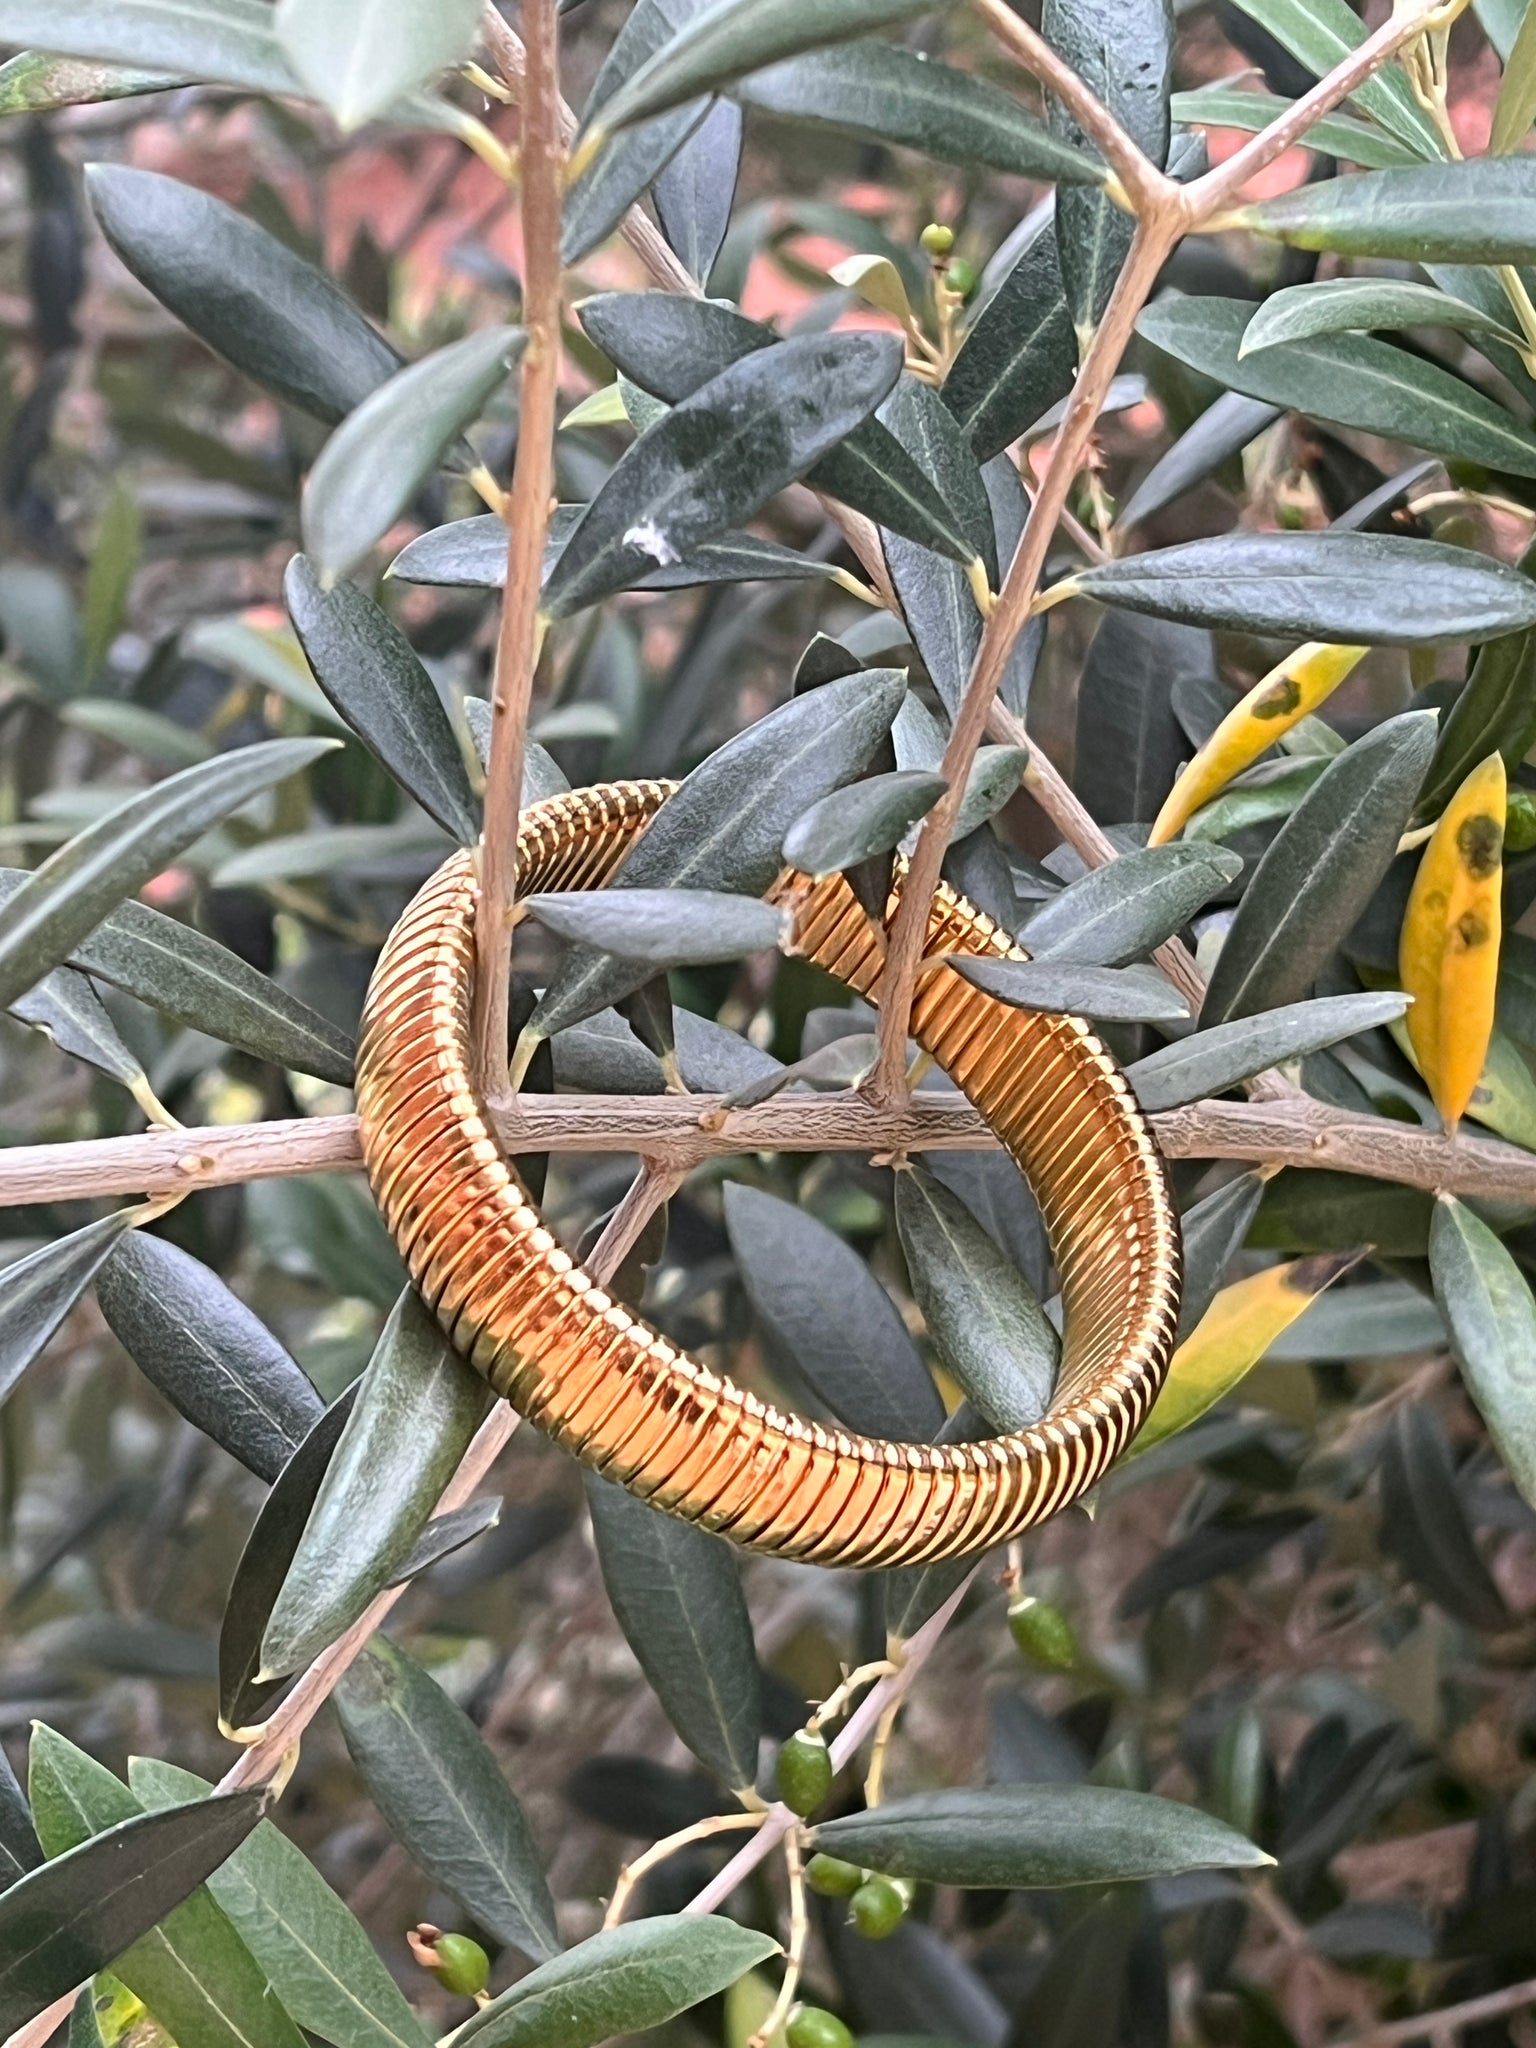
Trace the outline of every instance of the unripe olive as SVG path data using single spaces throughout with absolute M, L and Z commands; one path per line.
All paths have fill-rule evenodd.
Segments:
M 825 1739 L 820 1733 L 803 1729 L 789 1736 L 780 1750 L 777 1766 L 777 1785 L 780 1798 L 801 1817 L 809 1817 L 823 1805 L 831 1789 L 834 1774 Z
M 811 1890 L 824 1897 L 849 1897 L 864 1883 L 865 1873 L 860 1867 L 825 1853 L 816 1853 L 808 1862 L 805 1872 L 806 1882 Z
M 1070 1669 L 1077 1660 L 1077 1645 L 1073 1629 L 1065 1614 L 1054 1603 L 1026 1594 L 1015 1600 L 1008 1609 L 1008 1624 L 1014 1639 L 1022 1653 L 1036 1664 L 1048 1670 L 1063 1671 Z
M 945 272 L 944 283 L 947 290 L 961 299 L 968 299 L 975 290 L 979 279 L 979 275 L 974 264 L 962 257 L 957 257 L 950 264 Z
M 954 232 L 948 226 L 930 222 L 922 231 L 920 238 L 921 246 L 930 256 L 941 257 L 948 256 L 954 245 Z
M 437 1936 L 433 1944 L 438 1960 L 432 1967 L 432 1973 L 447 1991 L 459 1996 L 471 1999 L 486 1988 L 490 1967 L 488 1954 L 478 1942 L 462 1934 L 450 1933 Z
M 910 1895 L 895 1882 L 883 1876 L 872 1876 L 863 1883 L 850 1900 L 850 1921 L 860 1934 L 871 1940 L 884 1939 L 893 1933 L 906 1915 Z
M 854 2048 L 854 2038 L 847 2026 L 833 2014 L 821 2008 L 803 2005 L 794 2013 L 787 2025 L 785 2038 L 789 2048 Z
M 1507 853 L 1516 854 L 1525 852 L 1536 846 L 1536 792 L 1520 788 L 1511 788 L 1508 792 L 1504 848 Z

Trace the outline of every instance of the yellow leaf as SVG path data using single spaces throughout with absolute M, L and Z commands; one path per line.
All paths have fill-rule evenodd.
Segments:
M 904 285 L 895 265 L 887 258 L 873 255 L 855 255 L 835 265 L 829 273 L 834 282 L 855 292 L 868 303 L 891 316 L 905 326 L 911 323 L 913 314 Z
M 1166 1381 L 1144 1427 L 1134 1441 L 1133 1456 L 1188 1427 L 1230 1392 L 1261 1359 L 1278 1336 L 1295 1321 L 1316 1297 L 1364 1256 L 1360 1250 L 1307 1256 L 1244 1278 L 1219 1292 L 1194 1332 L 1176 1351 Z
M 1365 647 L 1310 643 L 1297 650 L 1255 685 L 1226 716 L 1178 778 L 1155 821 L 1148 843 L 1155 846 L 1172 841 L 1193 814 L 1333 693 L 1369 650 Z
M 1495 752 L 1470 772 L 1447 804 L 1421 856 L 1402 927 L 1399 960 L 1401 986 L 1415 999 L 1405 1022 L 1414 1058 L 1448 1131 L 1469 1107 L 1487 1060 L 1493 1028 L 1501 933 L 1502 850 L 1506 808 L 1506 776 L 1502 757 Z

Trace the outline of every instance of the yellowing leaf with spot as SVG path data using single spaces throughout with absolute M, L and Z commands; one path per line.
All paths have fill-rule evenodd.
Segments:
M 1501 755 L 1494 753 L 1472 770 L 1448 802 L 1422 854 L 1402 926 L 1399 961 L 1401 985 L 1415 1000 L 1405 1022 L 1415 1061 L 1448 1130 L 1465 1114 L 1484 1070 L 1493 1029 L 1501 929 L 1502 850 L 1506 808 L 1506 774 Z
M 833 266 L 829 274 L 835 283 L 853 291 L 867 303 L 888 314 L 905 326 L 911 323 L 913 316 L 909 300 L 899 272 L 888 258 L 871 255 L 855 255 Z
M 1234 1389 L 1279 1337 L 1325 1289 L 1360 1260 L 1363 1251 L 1312 1255 L 1248 1276 L 1220 1291 L 1190 1337 L 1176 1350 L 1166 1382 L 1143 1429 L 1134 1441 L 1133 1456 L 1187 1428 Z
M 1310 643 L 1297 650 L 1255 685 L 1226 716 L 1178 778 L 1155 821 L 1148 843 L 1154 846 L 1170 842 L 1195 813 L 1333 693 L 1369 650 L 1365 647 Z

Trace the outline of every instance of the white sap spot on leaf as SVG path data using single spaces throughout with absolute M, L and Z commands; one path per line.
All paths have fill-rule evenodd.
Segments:
M 665 533 L 653 520 L 647 519 L 629 528 L 623 535 L 623 545 L 634 547 L 648 554 L 662 567 L 676 564 L 681 558 Z

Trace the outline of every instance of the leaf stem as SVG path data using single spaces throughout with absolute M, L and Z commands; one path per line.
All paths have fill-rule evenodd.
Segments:
M 654 1843 L 631 1863 L 622 1866 L 603 1921 L 605 1930 L 619 1924 L 636 1885 L 648 1872 L 688 1846 L 711 1839 L 723 1832 L 758 1828 L 764 1824 L 765 1813 L 757 1811 L 712 1815 L 682 1828 Z
M 520 365 L 520 415 L 512 485 L 505 508 L 509 525 L 506 588 L 497 643 L 477 914 L 474 1043 L 478 1079 L 484 1099 L 494 1104 L 506 1100 L 510 942 L 516 885 L 516 849 L 528 710 L 543 637 L 539 600 L 554 475 L 554 447 L 561 347 L 560 217 L 565 146 L 561 127 L 556 0 L 525 0 L 526 69 L 519 82 L 522 107 L 522 219 L 524 250 L 524 323 L 529 339 Z
M 787 2019 L 796 2001 L 809 1939 L 810 1923 L 799 1829 L 790 1829 L 783 1838 L 790 1908 L 790 1925 L 784 1972 L 778 1993 L 768 2014 L 749 2039 L 746 2048 L 767 2048 Z

